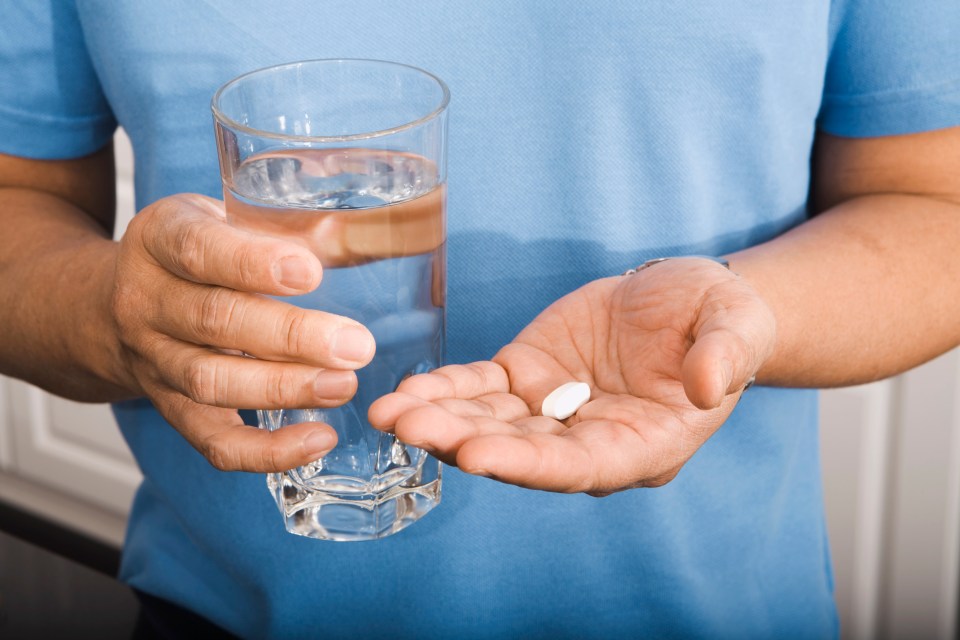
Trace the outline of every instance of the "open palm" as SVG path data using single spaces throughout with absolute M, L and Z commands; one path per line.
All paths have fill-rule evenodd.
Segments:
M 729 416 L 745 384 L 774 349 L 775 325 L 772 312 L 747 283 L 714 262 L 692 258 L 671 260 L 629 276 L 596 280 L 550 305 L 490 361 L 450 366 L 405 380 L 396 392 L 379 399 L 370 409 L 371 423 L 467 472 L 530 488 L 601 495 L 633 487 L 662 485 L 672 479 L 688 459 Z M 591 386 L 591 400 L 563 422 L 539 415 L 542 401 L 554 388 L 575 379 Z

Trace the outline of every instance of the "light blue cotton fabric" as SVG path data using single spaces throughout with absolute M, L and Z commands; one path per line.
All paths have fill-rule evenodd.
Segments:
M 118 122 L 135 142 L 138 206 L 181 191 L 221 195 L 208 101 L 218 85 L 246 70 L 302 58 L 357 57 L 396 60 L 428 69 L 448 81 L 453 97 L 450 116 L 448 337 L 451 362 L 488 358 L 551 301 L 592 279 L 621 272 L 650 257 L 688 253 L 720 254 L 770 239 L 806 219 L 810 147 L 817 127 L 842 137 L 904 133 L 960 124 L 958 31 L 960 8 L 954 0 L 919 3 L 884 1 L 758 2 L 718 0 L 583 3 L 394 1 L 389 3 L 208 1 L 129 2 L 38 0 L 0 9 L 0 152 L 43 158 L 77 157 L 105 145 Z M 532 492 L 446 469 L 443 504 L 422 521 L 393 537 L 373 543 L 333 544 L 287 535 L 260 475 L 217 472 L 143 401 L 116 404 L 115 415 L 147 478 L 134 503 L 120 577 L 131 585 L 191 608 L 237 634 L 254 637 L 581 638 L 587 637 L 822 638 L 837 634 L 820 486 L 815 392 L 755 388 L 673 482 L 661 489 L 628 491 L 603 499 Z

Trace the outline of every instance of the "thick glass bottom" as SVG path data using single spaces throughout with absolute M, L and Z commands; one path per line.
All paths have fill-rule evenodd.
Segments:
M 312 538 L 336 541 L 356 541 L 381 539 L 402 530 L 422 517 L 440 503 L 442 463 L 431 457 L 423 456 L 417 472 L 404 481 L 380 492 L 359 492 L 355 488 L 344 487 L 346 491 L 330 488 L 322 490 L 304 485 L 296 471 L 268 474 L 267 483 L 283 516 L 287 531 Z

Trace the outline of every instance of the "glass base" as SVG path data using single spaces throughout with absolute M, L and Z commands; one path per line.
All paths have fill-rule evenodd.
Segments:
M 267 474 L 267 484 L 282 514 L 288 532 L 313 538 L 336 541 L 355 541 L 380 539 L 400 531 L 418 520 L 439 504 L 441 497 L 441 485 L 442 465 L 435 459 L 424 455 L 418 472 L 407 480 L 379 493 L 359 492 L 354 487 L 342 492 L 329 488 L 322 490 L 306 487 L 295 472 Z

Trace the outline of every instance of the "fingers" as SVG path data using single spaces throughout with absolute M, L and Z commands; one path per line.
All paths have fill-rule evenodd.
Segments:
M 383 397 L 374 402 L 367 415 L 373 427 L 392 432 L 402 441 L 425 450 L 446 463 L 455 464 L 460 447 L 474 438 L 496 434 L 519 434 L 537 432 L 560 433 L 566 428 L 556 420 L 540 417 L 531 417 L 526 402 L 509 393 L 492 393 L 470 400 L 454 398 L 443 398 L 431 401 L 403 392 L 397 392 Z M 454 384 L 452 380 L 467 381 L 455 375 L 442 377 L 448 382 L 439 384 Z M 421 390 L 429 380 L 412 385 Z
M 310 463 L 322 457 L 337 444 L 336 432 L 326 424 L 306 423 L 288 426 L 272 432 L 244 425 L 236 411 L 199 405 L 172 391 L 155 393 L 154 404 L 167 421 L 178 426 L 178 430 L 192 446 L 196 449 L 216 468 L 223 471 L 243 471 L 261 473 L 280 472 Z
M 167 355 L 157 357 L 164 362 L 157 374 L 164 383 L 196 403 L 213 406 L 246 409 L 265 409 L 330 407 L 342 405 L 355 394 L 358 380 L 353 371 L 320 369 L 300 364 L 282 364 L 240 356 L 216 353 L 206 349 L 169 340 L 162 340 L 154 347 Z
M 522 345 L 509 345 L 496 356 L 506 365 L 522 371 L 522 375 L 508 376 L 506 369 L 498 364 L 486 361 L 463 365 L 450 365 L 425 374 L 410 377 L 402 382 L 395 393 L 389 394 L 375 401 L 368 412 L 368 418 L 373 426 L 382 430 L 391 430 L 405 413 L 432 403 L 444 408 L 454 415 L 484 417 L 506 422 L 512 422 L 538 414 L 544 398 L 558 386 L 571 381 L 571 376 L 555 363 L 536 366 L 535 361 L 538 350 Z M 551 430 L 562 429 L 562 424 L 550 419 Z M 407 437 L 421 437 L 410 433 Z M 405 442 L 414 443 L 401 436 Z
M 324 312 L 302 309 L 279 301 L 220 287 L 200 286 L 180 281 L 172 284 L 169 291 L 159 302 L 159 310 L 153 328 L 161 333 L 195 344 L 215 346 L 219 348 L 240 350 L 259 358 L 277 361 L 300 362 L 326 368 L 355 369 L 370 363 L 375 351 L 374 338 L 366 328 L 351 319 Z
M 196 194 L 181 194 L 160 200 L 135 218 L 132 227 L 147 253 L 164 269 L 180 277 L 194 282 L 212 284 L 239 290 L 276 295 L 289 295 L 311 291 L 319 285 L 322 269 L 319 261 L 308 248 L 294 243 L 233 228 L 226 223 L 222 202 Z
M 513 422 L 530 416 L 528 408 L 522 400 L 508 393 L 497 393 L 489 394 L 470 400 L 451 398 L 442 398 L 434 401 L 430 401 L 406 392 L 399 391 L 379 398 L 372 404 L 368 412 L 368 419 L 375 428 L 386 431 L 392 431 L 402 417 L 417 409 L 436 405 L 454 416 L 466 418 L 474 417 L 487 418 L 504 422 Z M 431 421 L 430 426 L 424 426 L 425 432 L 433 429 L 442 421 Z M 426 440 L 411 430 L 410 435 L 423 442 Z M 402 436 L 403 442 L 414 443 Z
M 284 295 L 301 294 L 317 287 L 321 277 L 321 264 L 307 248 L 294 242 L 238 230 L 226 224 L 222 202 L 202 196 L 187 194 L 161 199 L 138 213 L 121 242 L 110 309 L 116 328 L 125 375 L 131 388 L 150 397 L 166 419 L 218 468 L 257 471 L 284 470 L 316 460 L 333 446 L 336 434 L 326 425 L 298 425 L 270 433 L 242 426 L 233 408 L 290 408 L 339 406 L 355 394 L 357 383 L 353 370 L 370 362 L 376 349 L 372 335 L 356 321 L 326 313 L 299 309 L 258 294 Z
M 457 458 L 457 465 L 465 472 L 495 479 L 526 488 L 569 493 L 589 490 L 592 485 L 593 465 L 588 452 L 573 441 L 547 434 L 534 434 L 524 438 L 507 435 L 492 435 L 465 443 L 460 449 Z
M 301 292 L 319 283 L 319 265 L 309 251 L 295 244 L 257 236 L 231 228 L 224 223 L 221 202 L 192 194 L 163 198 L 136 217 L 133 229 L 124 239 L 112 309 L 134 373 L 146 392 L 149 385 L 140 380 L 143 374 L 159 378 L 197 402 L 245 407 L 267 400 L 259 408 L 276 406 L 272 400 L 289 399 L 296 407 L 312 397 L 328 401 L 345 400 L 344 392 L 356 386 L 352 376 L 312 370 L 308 367 L 350 370 L 366 365 L 373 357 L 376 343 L 367 329 L 353 320 L 323 312 L 306 310 L 230 287 L 278 293 Z M 291 255 L 317 268 L 296 287 L 278 286 Z M 191 345 L 229 352 L 240 351 L 264 360 L 307 364 L 282 370 L 278 368 L 210 354 Z M 279 391 L 278 380 L 291 386 Z
M 722 411 L 700 412 L 687 409 L 687 416 L 678 416 L 677 409 L 627 395 L 603 395 L 587 403 L 567 424 L 541 416 L 531 416 L 525 402 L 511 393 L 492 393 L 469 399 L 442 397 L 432 400 L 399 391 L 376 401 L 370 410 L 370 422 L 379 428 L 393 431 L 401 441 L 424 449 L 448 464 L 456 465 L 466 472 L 533 489 L 562 492 L 584 492 L 599 496 L 637 486 L 659 486 L 669 481 L 726 416 Z M 439 380 L 425 375 L 407 387 L 428 396 L 444 391 L 484 388 L 458 367 L 450 367 Z
M 686 426 L 664 409 L 645 410 L 648 403 L 629 396 L 606 396 L 585 406 L 579 422 L 568 428 L 558 421 L 540 416 L 523 417 L 507 422 L 491 417 L 488 406 L 496 404 L 459 400 L 428 401 L 404 394 L 393 394 L 398 417 L 394 431 L 400 440 L 424 449 L 449 464 L 454 464 L 466 472 L 531 489 L 570 493 L 579 492 L 601 495 L 639 486 L 661 486 L 673 478 L 684 463 L 722 421 L 722 417 L 704 418 L 704 424 Z
M 461 400 L 442 400 L 434 403 L 403 394 L 392 394 L 398 396 L 394 402 L 400 413 L 393 431 L 401 441 L 423 449 L 447 463 L 456 464 L 458 453 L 462 446 L 477 438 L 495 435 L 520 435 L 532 433 L 559 433 L 565 430 L 565 426 L 555 420 L 541 417 L 530 417 L 525 404 L 517 398 L 491 398 L 485 402 Z
M 430 402 L 419 397 L 406 393 L 394 392 L 377 399 L 372 403 L 368 410 L 368 420 L 373 427 L 382 431 L 393 432 L 398 419 L 403 415 L 419 408 L 429 406 Z
M 569 374 L 552 373 L 548 375 L 536 376 L 536 383 L 523 386 L 527 391 L 533 394 L 529 399 L 520 397 L 514 388 L 516 381 L 508 378 L 506 370 L 498 364 L 486 360 L 465 365 L 449 365 L 428 373 L 410 377 L 400 384 L 397 391 L 375 401 L 368 412 L 368 418 L 375 427 L 384 430 L 390 430 L 404 413 L 433 402 L 457 415 L 487 417 L 502 421 L 511 422 L 531 415 L 530 407 L 535 406 L 538 411 L 543 398 L 558 385 L 571 380 Z M 505 361 L 518 365 L 520 361 L 508 357 Z
M 510 391 L 510 381 L 504 368 L 492 362 L 482 361 L 464 365 L 451 365 L 439 368 L 429 373 L 413 376 L 401 382 L 397 390 L 428 401 L 444 398 L 470 399 L 493 393 L 506 393 Z
M 428 405 L 409 412 L 400 418 L 395 427 L 395 434 L 401 441 L 426 450 L 446 463 L 453 463 L 458 450 L 465 442 L 482 434 L 518 434 L 517 428 L 511 424 L 489 418 L 477 416 L 469 417 L 458 416 L 436 405 Z
M 518 437 L 514 435 L 490 435 L 469 440 L 460 447 L 455 462 L 464 471 L 527 488 L 566 493 L 586 492 L 600 495 L 632 487 L 659 484 L 663 469 L 651 455 L 636 431 L 625 425 L 607 421 L 593 421 L 580 424 L 560 434 L 532 433 Z

